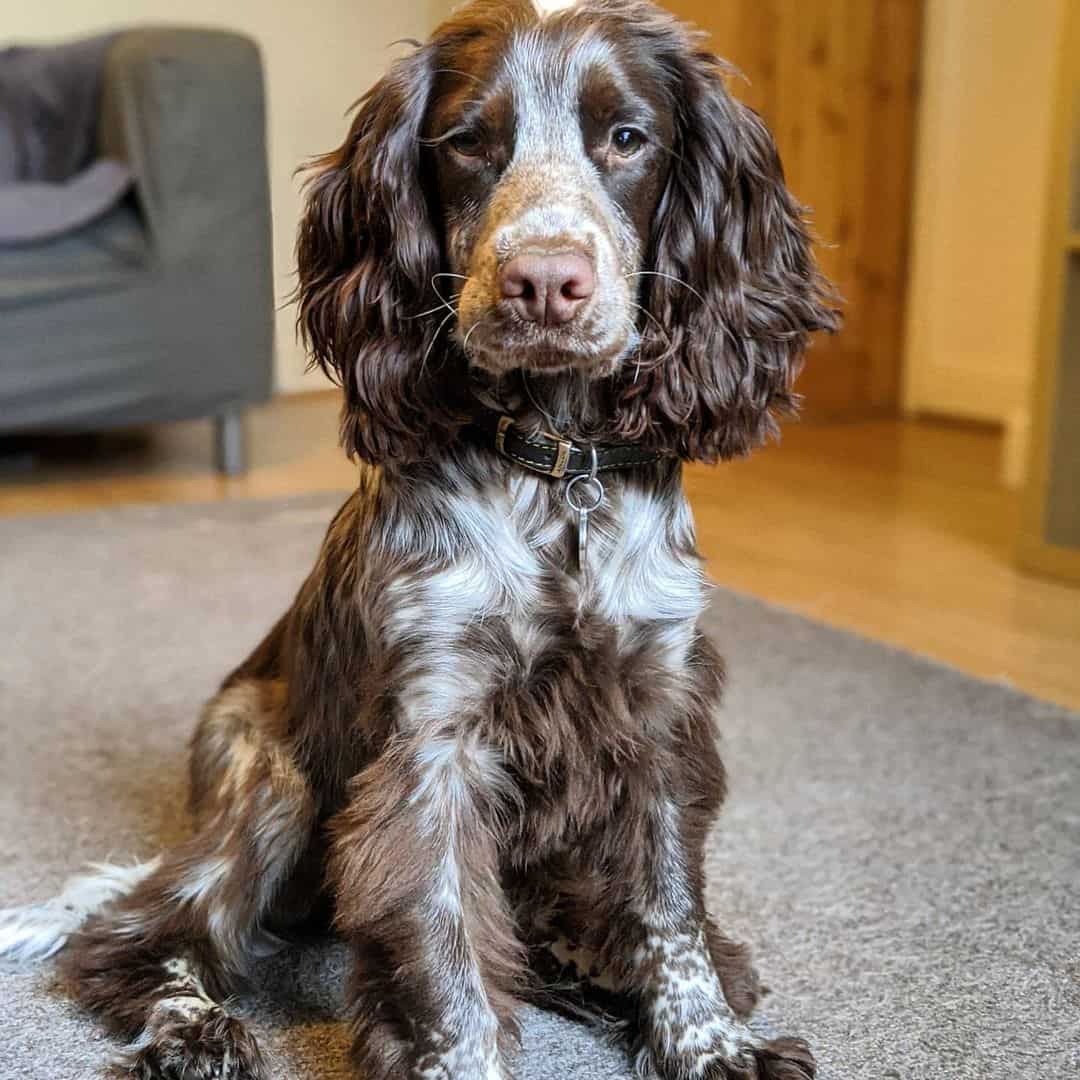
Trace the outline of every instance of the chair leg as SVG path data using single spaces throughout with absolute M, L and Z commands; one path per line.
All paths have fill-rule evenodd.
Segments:
M 216 462 L 218 471 L 224 475 L 233 476 L 239 475 L 246 471 L 247 465 L 245 426 L 243 413 L 237 410 L 231 410 L 215 417 Z

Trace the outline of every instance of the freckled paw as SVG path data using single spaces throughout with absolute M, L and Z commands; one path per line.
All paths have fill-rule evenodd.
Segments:
M 229 1016 L 222 1009 L 214 1009 L 212 1013 L 196 1018 L 171 1017 L 147 1027 L 136 1041 L 125 1048 L 115 1065 L 116 1075 L 141 1080 L 263 1080 L 265 1073 L 262 1057 L 256 1042 L 243 1023 Z
M 509 1080 L 509 1075 L 495 1045 L 486 1040 L 466 1038 L 458 1041 L 447 1040 L 440 1032 L 426 1032 L 413 1048 L 413 1058 L 407 1074 L 410 1080 Z
M 736 1045 L 727 1042 L 721 1047 L 701 1050 L 695 1053 L 658 1055 L 646 1050 L 639 1055 L 637 1073 L 645 1079 L 658 1077 L 664 1080 L 814 1080 L 816 1069 L 815 1060 L 806 1043 L 793 1037 L 766 1041 L 741 1042 Z

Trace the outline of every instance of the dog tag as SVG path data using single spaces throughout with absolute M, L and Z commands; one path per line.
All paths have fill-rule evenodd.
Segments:
M 577 546 L 577 559 L 579 572 L 584 575 L 587 570 L 587 559 L 589 524 L 589 515 L 599 507 L 603 500 L 605 494 L 603 485 L 596 474 L 594 452 L 594 468 L 592 473 L 578 475 L 569 481 L 565 490 L 565 498 L 572 511 L 578 515 Z
M 579 571 L 584 572 L 587 567 L 588 519 L 589 515 L 589 511 L 584 509 L 578 510 L 578 546 L 577 550 Z

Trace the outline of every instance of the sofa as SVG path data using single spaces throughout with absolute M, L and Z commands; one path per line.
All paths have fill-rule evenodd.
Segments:
M 271 395 L 274 315 L 270 211 L 261 62 L 254 42 L 238 34 L 203 29 L 135 29 L 53 50 L 9 49 L 0 53 L 0 79 L 8 78 L 7 116 L 0 110 L 0 156 L 7 145 L 7 178 L 0 172 L 0 434 L 85 431 L 200 417 L 216 420 L 219 469 L 231 473 L 244 469 L 242 412 Z M 80 110 L 90 130 L 78 132 Z M 81 64 L 83 85 L 72 85 Z

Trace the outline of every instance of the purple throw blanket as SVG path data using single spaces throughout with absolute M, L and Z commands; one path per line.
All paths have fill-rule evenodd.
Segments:
M 89 223 L 113 206 L 131 186 L 132 175 L 124 163 L 97 159 L 97 141 L 104 57 L 116 35 L 105 35 L 56 47 L 11 47 L 0 51 L 0 245 L 43 241 Z

